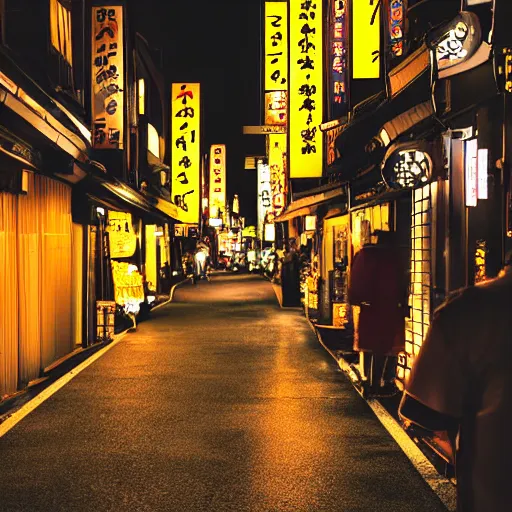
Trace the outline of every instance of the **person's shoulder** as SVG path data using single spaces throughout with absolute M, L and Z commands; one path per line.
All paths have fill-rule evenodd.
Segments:
M 469 322 L 473 319 L 478 320 L 486 311 L 501 307 L 505 303 L 502 299 L 503 294 L 512 294 L 512 275 L 507 278 L 499 277 L 474 286 L 462 288 L 450 293 L 444 303 L 436 309 L 433 317 L 439 321 L 446 320 L 451 322 L 455 319 L 460 319 Z

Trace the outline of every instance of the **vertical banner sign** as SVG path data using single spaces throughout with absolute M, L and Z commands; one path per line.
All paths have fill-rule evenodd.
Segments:
M 389 17 L 389 39 L 390 57 L 400 57 L 403 55 L 404 27 L 404 16 L 406 8 L 406 4 L 407 0 L 389 0 L 389 7 L 388 11 Z
M 265 69 L 264 86 L 266 91 L 286 91 L 288 88 L 288 44 L 287 1 L 265 1 L 265 28 L 264 26 Z
M 124 65 L 123 10 L 122 6 L 92 7 L 92 49 L 91 53 L 92 67 L 92 105 L 93 137 L 92 144 L 95 149 L 123 149 L 124 107 Z
M 257 214 L 258 218 L 258 237 L 262 240 L 264 225 L 267 219 L 267 214 L 271 209 L 272 203 L 271 198 L 270 175 L 269 165 L 263 163 L 260 159 L 257 164 L 258 196 Z
M 347 10 L 348 2 L 345 0 L 331 0 L 332 4 L 333 25 L 332 30 L 331 53 L 331 62 L 332 84 L 331 94 L 332 112 L 331 119 L 337 119 L 347 114 L 348 107 L 347 104 L 347 60 L 348 52 L 347 48 L 348 38 L 348 14 Z
M 322 134 L 319 127 L 323 120 L 323 26 L 322 1 L 290 0 L 290 87 L 289 134 L 289 156 L 290 178 L 304 178 L 321 177 L 323 172 L 323 145 Z
M 201 169 L 200 146 L 200 83 L 173 83 L 171 90 L 171 108 L 172 124 L 171 129 L 172 181 L 171 190 L 174 203 L 183 210 L 180 215 L 180 220 L 185 223 L 198 224 L 200 207 L 200 175 Z
M 226 146 L 222 144 L 217 144 L 210 147 L 210 194 L 210 218 L 218 218 L 219 214 L 224 215 L 226 208 Z
M 285 164 L 286 144 L 286 134 L 269 134 L 269 169 L 270 173 L 271 207 L 268 213 L 268 217 L 267 222 L 270 223 L 274 222 L 275 217 L 279 216 L 283 211 L 286 205 L 287 189 L 287 184 Z
M 352 66 L 354 79 L 376 79 L 380 78 L 380 40 L 381 36 L 380 27 L 381 2 L 377 0 L 353 0 L 352 5 L 352 24 L 353 28 L 352 41 Z

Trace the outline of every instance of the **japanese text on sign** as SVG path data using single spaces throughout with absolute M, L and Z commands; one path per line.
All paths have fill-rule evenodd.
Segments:
M 380 77 L 380 64 L 381 60 L 380 49 L 380 24 L 381 2 L 377 0 L 354 0 L 352 3 L 352 23 L 353 27 L 352 44 L 353 48 L 352 69 L 354 79 L 376 79 Z
M 123 10 L 122 6 L 92 7 L 92 50 L 91 54 L 92 66 L 92 89 L 93 147 L 99 149 L 123 149 L 124 101 Z
M 225 212 L 226 204 L 226 146 L 218 144 L 220 145 L 211 145 L 210 156 L 210 218 L 217 218 Z
M 200 83 L 172 83 L 171 109 L 172 123 L 171 129 L 172 159 L 172 194 L 173 202 L 185 212 L 179 217 L 183 222 L 196 224 L 199 220 L 200 194 Z
M 332 118 L 338 118 L 347 114 L 347 60 L 348 52 L 347 48 L 348 36 L 348 25 L 347 0 L 332 0 L 333 18 L 331 52 L 331 62 L 332 84 L 331 94 L 332 102 Z
M 264 44 L 265 52 L 265 74 L 264 85 L 266 91 L 277 90 L 287 91 L 288 86 L 288 78 L 287 74 L 288 58 L 287 6 L 286 1 L 267 1 L 265 4 L 265 40 Z
M 267 216 L 267 222 L 274 222 L 275 217 L 279 216 L 283 211 L 286 206 L 287 188 L 286 169 L 285 165 L 286 161 L 286 135 L 278 134 L 273 134 L 268 136 L 269 150 L 269 159 L 270 183 L 272 204 Z
M 290 5 L 290 103 L 289 122 L 290 144 L 290 178 L 299 178 L 318 177 L 322 176 L 323 151 L 322 134 L 319 129 L 323 116 L 323 40 L 322 33 L 323 27 L 322 2 L 318 0 L 291 0 Z

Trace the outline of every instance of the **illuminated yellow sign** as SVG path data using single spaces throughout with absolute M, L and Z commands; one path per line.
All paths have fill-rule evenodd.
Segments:
M 267 1 L 265 4 L 265 39 L 264 43 L 265 53 L 265 74 L 264 85 L 266 91 L 277 90 L 287 91 L 288 86 L 288 41 L 287 18 L 287 1 Z
M 269 149 L 268 153 L 269 157 L 270 181 L 272 205 L 271 209 L 268 213 L 267 218 L 267 222 L 273 222 L 275 217 L 279 216 L 283 211 L 286 206 L 287 187 L 286 170 L 285 166 L 286 158 L 286 146 L 287 144 L 286 135 L 280 134 L 272 134 L 268 136 L 269 145 Z
M 144 292 L 143 280 L 142 276 L 135 265 L 124 262 L 120 262 L 112 260 L 112 274 L 114 286 L 115 303 L 123 306 L 126 312 L 137 314 L 140 309 L 140 303 L 143 303 L 145 299 Z
M 353 51 L 352 66 L 354 79 L 374 79 L 380 77 L 380 41 L 381 37 L 380 28 L 381 2 L 377 1 L 373 2 L 366 0 L 353 0 L 352 5 L 352 17 L 353 32 L 352 41 Z
M 107 231 L 109 234 L 109 245 L 111 258 L 124 258 L 133 256 L 135 252 L 137 243 L 137 238 L 133 229 L 132 218 L 131 213 L 112 211 L 108 211 L 108 222 Z
M 323 170 L 323 145 L 322 134 L 319 127 L 323 120 L 323 17 L 321 1 L 309 2 L 302 0 L 290 0 L 290 84 L 289 135 L 290 144 L 289 153 L 290 178 L 300 178 L 321 177 Z
M 219 215 L 219 211 L 224 214 L 226 205 L 226 146 L 221 144 L 216 145 L 212 145 L 210 151 L 210 187 L 209 196 L 210 200 L 209 204 L 210 210 L 210 218 L 217 218 Z
M 172 195 L 174 203 L 184 212 L 180 214 L 180 220 L 185 223 L 198 224 L 200 205 L 200 175 L 201 169 L 200 146 L 200 83 L 172 83 L 171 112 L 172 119 L 171 134 Z
M 123 149 L 124 119 L 124 73 L 123 6 L 110 6 L 92 7 L 92 50 L 91 54 L 92 66 L 92 93 L 93 147 L 97 149 Z

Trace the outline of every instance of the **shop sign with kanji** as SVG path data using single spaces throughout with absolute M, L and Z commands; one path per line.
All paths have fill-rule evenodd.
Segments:
M 183 210 L 180 218 L 183 222 L 195 224 L 199 223 L 200 199 L 200 175 L 201 169 L 200 146 L 200 83 L 172 83 L 171 96 L 171 159 L 172 179 L 171 192 L 174 204 Z
M 209 195 L 210 199 L 210 218 L 217 218 L 225 213 L 226 205 L 226 146 L 222 144 L 211 145 L 210 154 L 210 177 L 209 181 L 210 187 Z
M 93 135 L 92 144 L 95 149 L 123 149 L 124 115 L 124 67 L 123 6 L 110 6 L 92 7 L 92 49 L 91 53 L 92 67 L 92 105 Z
M 290 0 L 290 94 L 289 129 L 290 149 L 289 162 L 290 178 L 300 178 L 321 177 L 323 172 L 323 137 L 319 127 L 323 120 L 323 25 L 322 4 L 321 0 Z
M 264 70 L 264 86 L 266 91 L 286 91 L 288 88 L 288 13 L 286 1 L 265 1 L 265 32 L 264 39 L 265 63 Z

